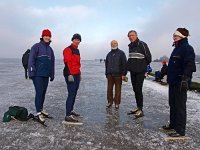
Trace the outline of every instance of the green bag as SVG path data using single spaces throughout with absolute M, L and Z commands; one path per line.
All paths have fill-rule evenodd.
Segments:
M 3 118 L 3 122 L 9 122 L 12 118 L 13 117 L 18 120 L 23 121 L 27 121 L 29 119 L 28 114 L 28 110 L 26 108 L 18 106 L 11 106 L 7 112 L 6 111 Z
M 7 122 L 11 121 L 11 118 L 12 120 L 10 113 L 9 115 L 9 111 L 8 111 L 4 113 L 3 122 Z

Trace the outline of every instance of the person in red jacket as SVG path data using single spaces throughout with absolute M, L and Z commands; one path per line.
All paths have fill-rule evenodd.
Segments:
M 81 116 L 73 111 L 74 107 L 74 105 L 78 89 L 79 89 L 80 79 L 81 70 L 80 72 L 81 65 L 80 60 L 80 53 L 78 47 L 81 41 L 81 35 L 79 34 L 74 34 L 72 38 L 72 44 L 66 48 L 65 48 L 63 52 L 64 60 L 65 68 L 64 66 L 63 75 L 64 75 L 67 86 L 68 91 L 68 95 L 66 103 L 66 114 L 65 121 L 71 123 L 78 123 L 78 120 L 73 117 Z

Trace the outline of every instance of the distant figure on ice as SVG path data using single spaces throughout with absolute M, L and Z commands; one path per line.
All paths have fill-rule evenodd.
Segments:
M 72 44 L 66 48 L 64 49 L 63 53 L 65 68 L 64 66 L 63 75 L 64 75 L 67 86 L 68 92 L 68 96 L 66 102 L 66 112 L 65 121 L 68 123 L 73 123 L 75 124 L 79 122 L 78 120 L 74 118 L 80 116 L 80 114 L 78 114 L 73 111 L 74 109 L 75 100 L 77 95 L 77 91 L 78 91 L 81 78 L 81 73 L 80 69 L 81 65 L 80 60 L 80 53 L 78 47 L 81 41 L 81 35 L 79 34 L 74 34 L 71 40 L 72 42 Z
M 152 71 L 152 69 L 149 63 L 147 66 L 147 68 L 145 76 L 148 77 L 148 76 Z
M 121 50 L 118 47 L 118 42 L 114 40 L 111 43 L 111 51 L 107 54 L 106 58 L 105 67 L 105 73 L 107 80 L 108 83 L 107 88 L 107 98 L 108 102 L 107 107 L 108 108 L 112 107 L 113 101 L 115 104 L 115 108 L 118 109 L 121 102 L 121 92 L 122 80 L 125 80 L 125 77 L 127 73 L 126 68 L 127 59 L 125 53 Z M 113 88 L 115 85 L 115 95 L 113 98 Z
M 139 40 L 137 32 L 133 30 L 132 30 L 128 32 L 128 37 L 131 43 L 127 46 L 129 46 L 129 59 L 128 57 L 127 68 L 129 72 L 130 70 L 131 80 L 132 84 L 135 95 L 137 106 L 138 107 L 132 110 L 127 114 L 134 114 L 136 118 L 142 117 L 143 115 L 143 96 L 142 89 L 146 71 L 147 69 L 147 64 L 148 66 L 151 62 L 151 54 L 147 45 L 145 42 Z
M 28 63 L 30 50 L 29 48 L 23 55 L 22 58 L 22 64 L 24 68 L 25 72 L 25 77 L 27 80 L 28 76 Z
M 187 95 L 187 91 L 189 87 L 189 82 L 191 81 L 193 72 L 197 71 L 196 70 L 195 61 L 195 54 L 193 48 L 188 42 L 189 31 L 187 29 L 183 28 L 178 28 L 173 35 L 174 43 L 175 48 L 174 49 L 171 55 L 168 66 L 168 74 L 167 72 L 168 77 L 167 80 L 169 84 L 169 95 L 170 117 L 170 124 L 162 127 L 165 131 L 173 130 L 176 132 L 169 134 L 169 136 L 174 137 L 185 136 L 186 122 L 186 107 Z
M 45 121 L 45 119 L 43 118 L 49 117 L 49 114 L 43 110 L 43 106 L 45 98 L 45 96 L 49 81 L 49 77 L 51 82 L 52 81 L 54 80 L 55 64 L 55 59 L 53 50 L 50 46 L 51 40 L 51 34 L 50 30 L 46 29 L 47 30 L 43 30 L 41 40 L 40 38 L 40 42 L 32 46 L 29 56 L 28 70 L 29 72 L 29 78 L 32 79 L 35 89 L 36 93 L 35 100 L 35 105 L 37 113 L 36 118 L 37 118 L 39 122 L 44 123 Z
M 167 75 L 167 70 L 168 68 L 167 63 L 164 59 L 162 62 L 163 67 L 162 65 L 161 71 L 156 71 L 155 74 L 155 81 L 161 82 L 160 81 L 165 77 L 163 76 Z
M 104 60 L 100 59 L 100 63 L 102 63 L 102 61 Z

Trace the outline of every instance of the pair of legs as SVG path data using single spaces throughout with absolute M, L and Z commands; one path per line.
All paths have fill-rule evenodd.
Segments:
M 186 107 L 187 95 L 187 91 L 181 91 L 180 85 L 169 85 L 169 97 L 170 115 L 170 128 L 174 129 L 176 132 L 183 136 L 185 135 L 186 121 Z
M 27 80 L 28 76 L 28 67 L 24 67 L 25 73 L 25 77 Z
M 122 82 L 122 78 L 121 76 L 117 77 L 111 75 L 107 75 L 108 86 L 107 87 L 107 97 L 108 103 L 112 105 L 114 101 L 115 105 L 119 105 L 121 102 L 121 90 Z M 113 98 L 113 88 L 115 85 L 115 95 Z
M 41 77 L 37 76 L 32 78 L 36 93 L 35 98 L 35 105 L 37 113 L 41 112 L 42 110 L 43 112 L 43 106 L 45 98 L 46 91 L 48 86 L 49 80 L 49 78 L 47 77 Z
M 68 95 L 66 103 L 66 116 L 70 116 L 74 108 L 75 101 L 78 89 L 79 89 L 80 79 L 80 75 L 73 75 L 74 79 L 74 82 L 69 82 L 68 80 L 68 76 L 65 77 L 65 79 L 67 86 L 68 91 Z
M 142 91 L 144 79 L 145 77 L 145 73 L 138 73 L 130 72 L 132 85 L 134 93 L 135 93 L 135 97 L 137 105 L 137 109 L 138 107 L 141 111 L 143 108 L 143 95 Z

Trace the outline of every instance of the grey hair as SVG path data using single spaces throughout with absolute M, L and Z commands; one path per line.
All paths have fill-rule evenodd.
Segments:
M 136 31 L 135 30 L 131 30 L 129 31 L 127 36 L 129 36 L 129 34 L 133 32 L 137 35 L 138 35 Z

